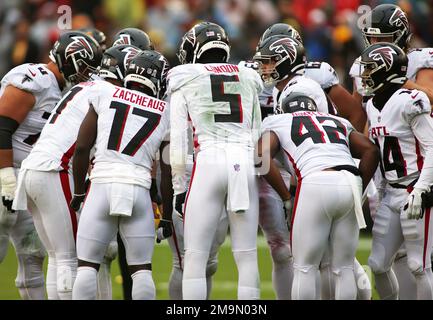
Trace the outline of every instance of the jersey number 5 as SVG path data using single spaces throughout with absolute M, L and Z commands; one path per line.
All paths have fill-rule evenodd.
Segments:
M 147 120 L 131 140 L 121 152 L 122 153 L 133 157 L 141 146 L 149 137 L 158 125 L 160 121 L 161 115 L 137 108 L 134 107 L 131 114 L 146 118 Z M 107 149 L 112 150 L 119 151 L 126 121 L 129 114 L 130 105 L 115 101 L 113 101 L 109 107 L 116 110 L 110 132 Z
M 230 108 L 230 114 L 214 114 L 214 122 L 220 122 L 243 123 L 243 114 L 242 107 L 241 98 L 240 94 L 229 94 L 224 92 L 224 82 L 239 82 L 239 79 L 237 75 L 210 75 L 211 84 L 212 100 L 215 102 L 229 102 Z

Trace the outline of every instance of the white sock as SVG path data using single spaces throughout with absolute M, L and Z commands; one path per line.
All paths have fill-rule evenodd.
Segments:
M 56 259 L 54 258 L 49 257 L 48 259 L 48 263 L 46 281 L 46 286 L 48 298 L 48 300 L 58 300 L 61 298 L 58 296 L 57 289 L 57 274 Z
M 317 273 L 319 273 L 317 266 L 310 266 L 302 267 L 294 265 L 294 277 L 292 289 L 292 300 L 313 300 L 317 298 L 319 294 L 316 294 L 316 281 Z
M 173 266 L 169 281 L 169 289 L 168 287 L 169 292 L 169 296 L 171 300 L 182 300 L 182 278 L 183 274 L 181 269 L 180 271 L 180 268 Z
M 335 300 L 335 287 L 334 278 L 332 272 L 331 267 L 329 262 L 325 263 L 320 265 L 320 282 L 321 286 L 319 287 L 320 289 L 320 299 L 325 300 Z
M 397 279 L 391 268 L 388 272 L 381 273 L 379 274 L 375 274 L 376 289 L 379 295 L 382 300 L 397 300 L 399 295 L 399 287 Z
M 407 255 L 397 258 L 392 265 L 392 269 L 397 279 L 399 287 L 399 300 L 417 300 L 417 285 L 415 277 L 408 267 L 407 256 Z
M 207 291 L 206 278 L 200 278 L 198 279 L 183 279 L 182 284 L 182 289 L 183 299 L 186 300 L 205 300 Z
M 57 289 L 58 295 L 61 300 L 72 300 L 72 289 L 76 278 L 77 270 L 77 259 L 73 258 L 74 259 L 63 259 L 61 260 L 57 259 Z
M 112 300 L 112 292 L 111 269 L 111 260 L 109 260 L 104 257 L 104 259 L 100 266 L 98 273 L 97 284 L 97 299 L 100 300 Z
M 291 258 L 283 261 L 273 262 L 272 277 L 272 281 L 277 300 L 291 300 L 291 290 L 293 279 L 293 267 L 292 263 Z
M 357 259 L 355 259 L 354 267 L 355 277 L 357 289 L 357 300 L 371 300 L 372 298 L 372 292 L 371 283 L 369 278 L 366 272 Z
M 152 276 L 152 272 L 149 270 L 140 270 L 131 275 L 133 283 L 132 288 L 132 300 L 155 300 L 156 296 L 156 291 L 154 282 Z
M 77 271 L 77 276 L 74 285 L 72 295 L 73 300 L 96 300 L 97 284 L 97 270 L 91 267 L 79 267 Z
M 45 300 L 45 289 L 43 285 L 42 286 L 36 287 L 22 288 L 18 288 L 20 295 L 23 300 Z
M 356 300 L 357 294 L 357 290 L 354 271 L 353 267 L 344 267 L 338 270 L 333 270 L 333 274 L 335 283 L 335 300 Z
M 415 275 L 416 282 L 417 286 L 417 299 L 420 300 L 433 300 L 433 282 L 432 284 L 431 279 L 432 278 L 427 275 L 428 272 L 432 273 L 430 267 L 429 269 L 425 269 L 422 273 L 418 274 Z
M 259 300 L 260 298 L 260 289 L 256 288 L 254 288 L 238 286 L 238 300 Z

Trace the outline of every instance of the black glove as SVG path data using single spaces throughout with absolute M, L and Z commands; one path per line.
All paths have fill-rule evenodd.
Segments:
M 151 201 L 157 203 L 157 205 L 161 205 L 162 204 L 162 200 L 159 194 L 158 195 L 158 190 L 157 186 L 156 179 L 152 179 L 151 187 L 149 193 L 150 193 Z
M 85 198 L 86 194 L 76 195 L 74 194 L 72 199 L 70 203 L 70 207 L 76 212 L 78 212 L 81 208 L 81 206 Z
M 160 219 L 157 231 L 157 237 L 156 242 L 159 243 L 163 240 L 168 238 L 172 235 L 173 231 L 173 227 L 172 222 L 171 220 Z
M 13 213 L 16 211 L 12 209 L 13 200 L 6 200 L 6 198 L 4 197 L 2 197 L 2 202 L 3 204 L 9 212 Z
M 186 192 L 174 196 L 174 207 L 177 214 L 183 219 L 183 214 L 184 216 L 183 209 L 183 204 L 184 204 L 187 192 L 185 191 Z

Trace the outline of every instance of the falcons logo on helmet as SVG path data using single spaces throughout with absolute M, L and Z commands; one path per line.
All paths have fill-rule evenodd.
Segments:
M 193 28 L 188 32 L 187 32 L 185 36 L 185 40 L 189 42 L 194 46 L 194 45 L 196 41 L 195 28 Z
M 393 54 L 397 54 L 396 53 L 391 47 L 381 47 L 374 50 L 369 53 L 369 57 L 376 61 L 382 61 L 385 66 L 387 72 L 392 66 L 393 64 Z
M 409 29 L 409 23 L 406 14 L 399 8 L 397 8 L 393 13 L 391 17 L 390 18 L 389 23 L 392 25 L 399 27 L 403 26 L 404 27 L 407 29 Z
M 81 36 L 73 36 L 72 38 L 73 40 L 67 47 L 65 51 L 65 58 L 67 59 L 71 56 L 77 53 L 79 53 L 81 57 L 82 58 L 86 58 L 93 59 L 94 55 L 92 48 L 87 39 Z
M 122 45 L 130 45 L 131 43 L 131 39 L 129 34 L 123 34 L 121 35 L 120 35 L 119 39 L 116 40 L 113 44 L 113 46 Z
M 121 51 L 126 53 L 124 59 L 124 69 L 126 70 L 130 62 L 140 51 L 133 47 L 126 47 Z
M 290 62 L 293 63 L 295 62 L 297 53 L 296 46 L 298 45 L 293 39 L 289 38 L 284 38 L 276 41 L 271 44 L 269 48 L 270 50 L 276 52 L 274 53 L 284 54 L 289 57 Z

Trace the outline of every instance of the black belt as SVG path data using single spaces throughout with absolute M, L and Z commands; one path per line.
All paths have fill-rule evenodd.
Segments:
M 349 165 L 338 165 L 340 166 L 335 166 L 328 169 L 331 169 L 336 171 L 340 171 L 345 170 L 349 172 L 350 172 L 356 176 L 361 176 L 361 172 L 360 171 L 357 167 Z
M 394 188 L 401 189 L 406 189 L 414 186 L 418 180 L 419 179 L 415 179 L 415 180 L 410 183 L 410 184 L 406 186 L 401 184 L 395 183 L 389 183 L 390 186 Z

